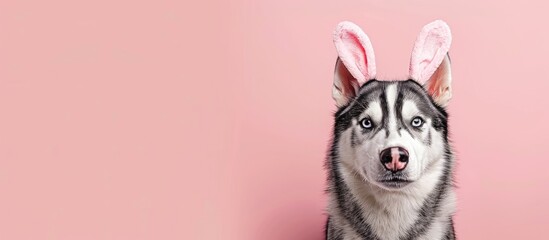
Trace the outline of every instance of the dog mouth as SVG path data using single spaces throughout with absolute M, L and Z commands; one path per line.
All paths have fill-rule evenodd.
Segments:
M 414 181 L 409 180 L 405 178 L 399 177 L 390 177 L 392 178 L 383 179 L 378 181 L 384 186 L 390 188 L 401 188 L 413 182 Z

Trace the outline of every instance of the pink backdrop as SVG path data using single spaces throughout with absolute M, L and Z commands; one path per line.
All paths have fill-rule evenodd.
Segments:
M 0 2 L 0 239 L 133 239 L 166 239 L 311 240 L 322 239 L 326 197 L 323 192 L 325 184 L 324 160 L 332 125 L 331 113 L 336 109 L 330 95 L 335 52 L 330 35 L 339 21 L 350 20 L 362 26 L 372 40 L 376 53 L 379 77 L 402 78 L 406 76 L 409 57 L 415 36 L 424 24 L 438 18 L 446 20 L 453 31 L 454 39 L 451 51 L 454 77 L 454 98 L 450 105 L 452 136 L 458 157 L 459 211 L 456 220 L 459 239 L 543 239 L 549 218 L 548 129 L 549 113 L 547 102 L 549 41 L 547 3 L 535 0 L 522 5 L 515 1 L 294 1 L 290 0 L 266 1 L 239 0 L 231 1 L 117 1 L 23 0 Z

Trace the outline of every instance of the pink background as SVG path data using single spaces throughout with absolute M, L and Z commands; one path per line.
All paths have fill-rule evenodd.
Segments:
M 454 98 L 450 105 L 452 137 L 458 158 L 459 212 L 455 220 L 459 239 L 544 239 L 549 218 L 548 129 L 549 113 L 547 102 L 549 41 L 547 3 L 535 0 L 521 5 L 516 1 L 291 1 L 129 1 L 20 0 L 0 1 L 0 239 L 208 239 L 271 240 L 288 239 L 309 240 L 322 239 L 326 198 L 324 160 L 331 131 L 334 105 L 330 95 L 335 53 L 330 34 L 341 20 L 351 20 L 362 26 L 372 40 L 377 57 L 379 77 L 404 79 L 413 42 L 421 27 L 435 18 L 445 19 L 453 30 L 454 39 L 451 51 L 454 77 Z

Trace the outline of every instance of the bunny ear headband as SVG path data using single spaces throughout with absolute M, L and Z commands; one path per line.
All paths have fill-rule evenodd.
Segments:
M 421 31 L 415 42 L 412 52 L 409 69 L 409 77 L 424 86 L 438 104 L 444 107 L 451 96 L 450 82 L 451 83 L 449 59 L 448 54 L 452 39 L 450 30 L 447 24 L 439 19 L 424 26 Z M 349 99 L 355 96 L 359 87 L 367 81 L 375 79 L 376 71 L 375 56 L 372 45 L 368 37 L 356 24 L 349 22 L 341 22 L 337 27 L 334 33 L 334 43 L 339 57 L 336 66 L 336 70 L 334 80 L 334 85 L 333 96 L 338 106 L 345 105 Z

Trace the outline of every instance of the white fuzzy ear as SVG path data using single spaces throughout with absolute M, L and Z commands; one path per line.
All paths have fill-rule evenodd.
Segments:
M 436 103 L 443 107 L 447 106 L 452 96 L 452 83 L 451 68 L 450 59 L 447 54 L 437 69 L 427 81 L 424 86 L 427 91 L 431 96 Z
M 452 39 L 450 30 L 447 24 L 443 21 L 437 20 L 424 26 L 415 43 L 412 53 L 410 64 L 410 77 L 423 85 L 435 102 L 443 107 L 447 105 L 452 95 L 451 88 L 451 80 L 452 82 L 450 60 L 448 54 Z
M 338 59 L 336 63 L 334 78 L 333 97 L 338 107 L 346 105 L 351 98 L 355 97 L 360 85 L 367 81 L 375 78 L 376 72 L 375 57 L 371 43 L 367 35 L 356 25 L 350 22 L 342 22 L 337 27 L 334 33 L 334 42 L 338 55 Z
M 332 90 L 332 96 L 335 101 L 337 106 L 340 107 L 345 106 L 351 99 L 355 97 L 359 88 L 359 83 L 351 74 L 347 69 L 342 62 L 339 57 L 336 62 L 333 87 Z

